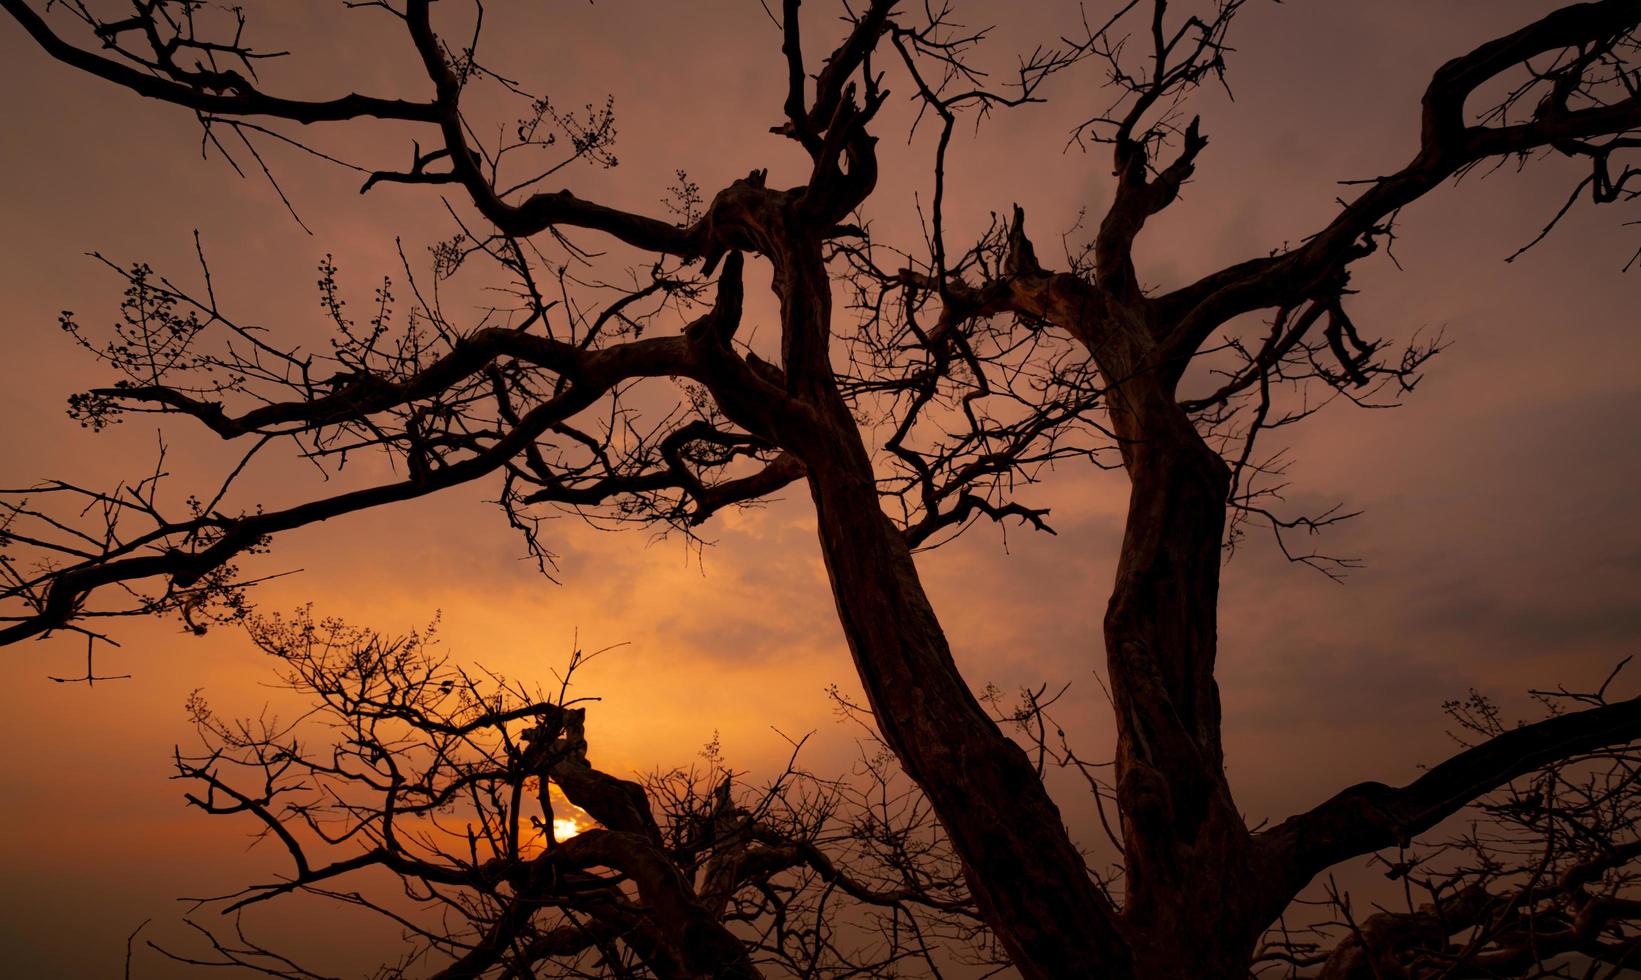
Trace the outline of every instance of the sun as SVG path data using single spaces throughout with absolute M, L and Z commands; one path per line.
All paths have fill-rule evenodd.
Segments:
M 559 841 L 566 840 L 577 835 L 586 829 L 575 818 L 555 818 L 552 822 L 553 838 Z

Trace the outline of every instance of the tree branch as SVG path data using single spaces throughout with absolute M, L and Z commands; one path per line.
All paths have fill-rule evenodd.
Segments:
M 1290 818 L 1260 835 L 1257 839 L 1283 894 L 1271 896 L 1278 910 L 1319 871 L 1348 858 L 1404 843 L 1450 816 L 1495 787 L 1554 762 L 1641 738 L 1641 701 L 1641 697 L 1554 717 L 1505 732 L 1447 759 L 1413 782 L 1399 788 L 1371 781 L 1352 786 L 1310 810 Z

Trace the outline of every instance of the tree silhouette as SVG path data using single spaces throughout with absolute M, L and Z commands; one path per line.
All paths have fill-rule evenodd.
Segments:
M 1454 57 L 1431 77 L 1418 115 L 1419 151 L 1402 169 L 1354 185 L 1335 216 L 1306 238 L 1167 290 L 1147 290 L 1134 243 L 1205 159 L 1205 127 L 1182 108 L 1196 86 L 1223 78 L 1240 0 L 1183 5 L 1135 0 L 1088 13 L 1075 34 L 1022 60 L 1011 84 L 995 87 L 968 63 L 982 35 L 961 28 L 948 7 L 875 0 L 847 6 L 844 37 L 813 74 L 805 60 L 798 0 L 778 11 L 789 81 L 773 132 L 805 150 L 812 170 L 798 187 L 770 187 L 762 168 L 707 197 L 684 176 L 671 191 L 673 219 L 650 217 L 536 185 L 571 162 L 611 163 L 607 113 L 566 114 L 478 58 L 483 9 L 413 0 L 356 4 L 417 53 L 428 84 L 408 97 L 293 98 L 263 89 L 241 14 L 158 0 L 105 14 L 84 1 L 41 10 L 21 0 L 0 3 L 53 58 L 140 94 L 193 110 L 209 140 L 295 139 L 278 124 L 394 120 L 417 131 L 408 166 L 373 166 L 364 182 L 447 185 L 473 206 L 459 234 L 436 252 L 433 283 L 478 260 L 498 267 L 514 315 L 505 323 L 454 323 L 417 279 L 409 315 L 385 286 L 363 322 L 347 311 L 328 261 L 318 287 L 336 336 L 329 351 L 300 351 L 236 321 L 209 285 L 190 291 L 142 266 L 116 268 L 128 285 L 115 337 L 96 336 L 68 315 L 63 324 L 120 378 L 74 398 L 70 410 L 94 428 L 136 411 L 184 415 L 254 455 L 287 446 L 322 465 L 368 450 L 390 456 L 403 478 L 271 510 L 225 510 L 233 476 L 168 513 L 151 478 L 110 493 L 53 482 L 13 499 L 7 543 L 54 560 L 8 560 L 9 642 L 64 629 L 94 635 L 100 618 L 171 610 L 193 626 L 243 614 L 247 583 L 234 564 L 284 531 L 481 480 L 501 480 L 501 507 L 545 568 L 551 557 L 536 533 L 539 508 L 556 507 L 683 528 L 801 481 L 810 491 L 831 589 L 875 726 L 939 817 L 978 911 L 1024 976 L 1225 977 L 1245 974 L 1267 929 L 1317 875 L 1343 860 L 1407 843 L 1499 785 L 1641 735 L 1641 700 L 1602 702 L 1492 734 L 1401 786 L 1365 782 L 1271 827 L 1250 828 L 1234 804 L 1224 767 L 1214 655 L 1222 550 L 1248 522 L 1268 524 L 1289 557 L 1330 571 L 1333 560 L 1287 543 L 1339 515 L 1287 516 L 1271 506 L 1271 465 L 1254 454 L 1259 433 L 1304 419 L 1333 395 L 1370 405 L 1412 386 L 1439 343 L 1391 351 L 1350 317 L 1350 267 L 1391 240 L 1398 211 L 1472 170 L 1556 152 L 1590 165 L 1572 197 L 1610 204 L 1634 197 L 1641 94 L 1635 59 L 1641 7 L 1629 0 L 1569 4 Z M 1122 469 L 1132 483 L 1125 533 L 1103 631 L 1118 738 L 1113 781 L 1123 861 L 1120 891 L 1090 875 L 1031 757 L 987 712 L 957 668 L 912 556 L 981 518 L 1048 526 L 1026 487 L 1074 458 Z M 946 240 L 945 162 L 958 121 L 1039 98 L 1049 77 L 1101 68 L 1108 84 L 1075 138 L 1108 147 L 1115 182 L 1087 249 L 1058 272 L 1042 263 L 1019 208 L 967 247 Z M 863 217 L 880 167 L 873 126 L 892 74 L 940 130 L 925 243 L 878 243 Z M 778 357 L 758 356 L 740 333 L 747 256 L 770 266 L 780 319 Z M 571 275 L 586 236 L 639 257 L 626 279 Z M 523 100 L 524 112 L 490 141 L 473 122 L 481 89 Z M 639 393 L 670 377 L 679 397 L 659 410 Z M 1590 941 L 1586 954 L 1623 960 L 1630 943 Z M 861 315 L 838 313 L 840 290 Z M 97 514 L 90 528 L 60 515 Z
M 278 660 L 283 682 L 309 703 L 295 718 L 225 719 L 196 692 L 188 706 L 200 736 L 199 752 L 175 755 L 176 776 L 190 786 L 187 802 L 208 813 L 252 820 L 257 834 L 287 851 L 293 868 L 278 881 L 198 903 L 228 914 L 298 891 L 373 910 L 404 928 L 410 948 L 380 976 L 432 969 L 438 978 L 638 976 L 756 977 L 766 968 L 800 976 L 901 975 L 937 961 L 996 965 L 1001 956 L 965 894 L 959 868 L 925 802 L 888 761 L 869 750 L 851 779 L 821 779 L 792 763 L 764 787 L 744 787 L 710 745 L 704 768 L 658 772 L 642 783 L 609 774 L 590 764 L 583 699 L 567 696 L 575 670 L 598 654 L 575 650 L 555 689 L 545 692 L 452 663 L 438 648 L 436 628 L 392 638 L 303 611 L 291 617 L 255 617 L 247 623 L 255 645 Z M 211 947 L 210 959 L 150 944 L 181 963 L 245 967 L 278 976 L 320 977 L 237 926 L 233 938 L 189 918 Z M 382 870 L 398 887 L 382 887 Z

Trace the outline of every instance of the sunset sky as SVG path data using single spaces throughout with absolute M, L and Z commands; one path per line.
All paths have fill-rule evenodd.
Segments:
M 1394 264 L 1379 255 L 1357 266 L 1353 315 L 1365 332 L 1400 340 L 1442 329 L 1451 343 L 1402 409 L 1371 412 L 1335 405 L 1292 433 L 1291 505 L 1320 511 L 1339 501 L 1364 515 L 1327 533 L 1326 550 L 1366 560 L 1342 585 L 1288 562 L 1256 533 L 1228 565 L 1222 594 L 1220 671 L 1230 777 L 1249 822 L 1280 818 L 1360 779 L 1403 782 L 1450 751 L 1440 704 L 1475 686 L 1524 713 L 1527 688 L 1597 683 L 1641 635 L 1641 536 L 1637 276 L 1619 271 L 1641 243 L 1636 212 L 1577 208 L 1546 242 L 1510 264 L 1503 260 L 1542 228 L 1579 176 L 1575 165 L 1549 160 L 1444 187 L 1400 216 Z M 729 761 L 757 776 L 784 762 L 790 737 L 812 732 L 807 765 L 820 773 L 848 769 L 857 731 L 836 718 L 826 687 L 858 690 L 817 551 L 811 502 L 798 484 L 767 507 L 715 516 L 704 554 L 646 531 L 601 532 L 565 517 L 544 532 L 559 559 L 558 585 L 535 574 L 487 482 L 282 536 L 258 571 L 301 570 L 257 589 L 260 609 L 314 608 L 392 632 L 418 627 L 440 611 L 448 651 L 510 676 L 548 681 L 572 649 L 624 644 L 578 674 L 579 692 L 604 699 L 588 713 L 593 760 L 614 773 L 687 765 L 717 731 Z M 0 17 L 0 82 L 10 94 L 0 152 L 0 324 L 7 339 L 0 396 L 0 484 L 13 489 L 50 477 L 103 486 L 152 466 L 157 426 L 137 417 L 96 435 L 65 416 L 65 397 L 108 378 L 56 325 L 62 309 L 94 327 L 114 317 L 121 286 L 87 251 L 197 283 L 196 228 L 224 307 L 287 337 L 322 338 L 315 269 L 328 252 L 356 306 L 386 274 L 401 279 L 395 239 L 415 261 L 454 230 L 435 188 L 384 186 L 360 197 L 358 176 L 285 148 L 266 157 L 311 234 L 302 231 L 255 169 L 242 178 L 201 144 L 191 113 L 146 100 L 53 62 Z M 230 627 L 193 638 L 171 621 L 119 623 L 98 672 L 134 676 L 88 687 L 48 681 L 83 670 L 83 642 L 65 635 L 0 650 L 0 953 L 17 976 L 116 976 L 130 931 L 152 916 L 154 936 L 177 936 L 178 896 L 215 894 L 285 870 L 277 848 L 247 849 L 249 826 L 187 810 L 170 775 L 171 746 L 194 738 L 182 703 L 198 687 L 223 714 L 253 714 L 271 699 L 272 664 Z M 1211 142 L 1182 198 L 1140 241 L 1141 280 L 1159 288 L 1301 239 L 1334 214 L 1340 179 L 1378 176 L 1404 163 L 1416 147 L 1419 92 L 1438 63 L 1555 6 L 1541 0 L 1258 2 L 1234 27 L 1229 79 L 1235 98 L 1204 88 L 1193 105 Z M 779 186 L 802 178 L 802 153 L 770 132 L 785 93 L 779 34 L 755 0 L 492 4 L 482 53 L 489 63 L 567 106 L 615 99 L 620 166 L 557 175 L 580 195 L 652 213 L 681 168 L 708 194 L 759 167 Z M 1111 752 L 1099 630 L 1127 497 L 1122 475 L 1068 465 L 1026 498 L 1051 510 L 1057 537 L 984 525 L 919 564 L 965 675 L 977 687 L 1072 683 L 1059 717 L 1094 757 Z M 953 238 L 978 233 L 990 212 L 1024 206 L 1045 265 L 1064 264 L 1059 235 L 1109 202 L 1109 159 L 1067 145 L 1072 127 L 1106 105 L 1097 64 L 1052 81 L 1047 102 L 998 115 L 960 142 L 949 173 Z M 259 41 L 296 54 L 268 70 L 269 86 L 304 94 L 420 95 L 426 81 L 391 18 L 316 2 L 247 5 Z M 906 142 L 908 85 L 890 73 L 891 104 L 876 125 L 883 176 L 867 210 L 881 239 L 915 240 L 915 195 L 928 196 L 929 133 Z M 247 921 L 339 972 L 389 959 L 393 933 L 299 905 Z M 964 0 L 969 24 L 1000 24 L 986 55 L 994 66 L 1077 26 L 1076 2 Z M 242 452 L 177 421 L 163 426 L 175 498 L 220 479 Z M 348 159 L 402 166 L 412 136 L 405 127 L 338 125 L 303 130 L 315 146 Z M 279 504 L 326 492 L 310 468 L 277 462 L 249 472 L 238 501 Z M 748 327 L 767 340 L 776 328 L 766 266 L 750 260 Z M 805 4 L 813 64 L 841 31 L 832 3 Z M 1069 784 L 1058 799 L 1080 841 L 1097 845 L 1090 801 Z M 165 963 L 147 954 L 132 975 L 169 976 Z

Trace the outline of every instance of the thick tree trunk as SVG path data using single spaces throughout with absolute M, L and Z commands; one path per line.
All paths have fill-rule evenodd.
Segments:
M 1128 977 L 1132 975 L 1111 905 L 1094 884 L 1053 803 L 1025 752 L 988 717 L 958 670 L 903 537 L 881 509 L 873 467 L 857 426 L 835 385 L 829 363 L 830 285 L 817 247 L 809 253 L 776 258 L 776 288 L 782 303 L 789 388 L 814 413 L 796 439 L 816 506 L 820 542 L 845 637 L 880 731 L 907 771 L 927 795 L 961 859 L 974 900 L 1027 978 Z
M 822 547 L 844 631 L 880 730 L 911 776 L 927 794 L 964 863 L 967 881 L 982 911 L 1026 977 L 1127 977 L 1129 973 L 1107 904 L 1097 891 L 1056 807 L 1023 750 L 1003 734 L 985 714 L 962 679 L 899 532 L 881 512 L 871 474 L 848 464 L 811 470 L 810 485 L 816 503 Z
M 1170 384 L 1147 366 L 1152 355 L 1146 331 L 1133 324 L 1126 335 L 1107 342 L 1098 352 L 1106 377 L 1128 378 L 1110 397 L 1112 418 L 1132 484 L 1124 541 L 1104 625 L 1106 652 L 1118 725 L 1116 768 L 1127 872 L 1122 928 L 1131 945 L 1136 975 L 1151 980 L 1244 976 L 1263 928 L 1260 870 L 1247 828 L 1232 799 L 1224 773 L 1219 698 L 1214 674 L 1217 638 L 1217 599 L 1228 475 L 1224 461 L 1205 444 L 1174 399 Z
M 1094 885 L 1055 805 L 1024 751 L 991 722 L 958 670 L 903 537 L 881 509 L 871 460 L 829 365 L 830 286 L 818 246 L 788 226 L 783 234 L 759 235 L 775 267 L 774 287 L 781 301 L 786 388 L 799 411 L 779 423 L 778 441 L 802 457 L 816 507 L 820 541 L 845 637 L 883 737 L 933 804 L 960 858 L 978 906 L 1026 977 L 1112 977 L 1169 980 L 1245 976 L 1270 907 L 1268 877 L 1224 778 L 1215 666 L 1217 597 L 1228 472 L 1174 400 L 1171 380 L 1154 369 L 1155 350 L 1143 312 L 1106 310 L 1108 328 L 1083 336 L 1106 378 L 1123 379 L 1108 398 L 1132 486 L 1129 518 L 1104 632 L 1119 734 L 1116 762 L 1126 867 L 1121 915 Z

